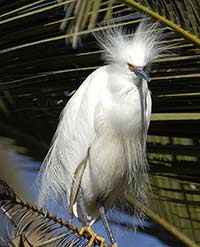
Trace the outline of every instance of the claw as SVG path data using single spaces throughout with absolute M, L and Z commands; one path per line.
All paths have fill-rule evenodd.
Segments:
M 91 236 L 90 240 L 87 246 L 88 247 L 92 247 L 92 244 L 93 246 L 95 240 L 99 241 L 100 243 L 100 247 L 105 247 L 105 239 L 99 236 L 92 230 L 90 226 L 84 226 L 86 227 L 82 227 L 79 232 L 79 233 L 81 236 L 85 233 L 86 233 Z M 112 245 L 114 246 L 112 247 L 117 247 L 117 244 L 116 246 Z
M 100 243 L 100 247 L 105 247 L 105 239 L 99 236 L 96 236 L 96 238 Z

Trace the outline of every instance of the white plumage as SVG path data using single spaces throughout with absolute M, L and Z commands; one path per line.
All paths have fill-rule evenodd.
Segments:
M 159 45 L 159 42 L 162 37 L 160 33 L 155 31 L 157 25 L 147 24 L 141 23 L 134 36 L 127 35 L 127 33 L 121 29 L 114 29 L 104 32 L 97 36 L 98 41 L 105 51 L 104 59 L 110 64 L 98 69 L 91 73 L 68 102 L 62 113 L 59 124 L 50 149 L 44 161 L 38 177 L 37 182 L 40 186 L 39 203 L 43 207 L 49 198 L 59 201 L 62 199 L 63 204 L 69 203 L 72 183 L 76 169 L 85 158 L 86 160 L 86 165 L 81 182 L 81 187 L 83 191 L 85 205 L 88 214 L 91 218 L 91 224 L 98 219 L 99 215 L 98 209 L 96 203 L 99 198 L 103 198 L 106 210 L 113 206 L 114 201 L 126 191 L 131 192 L 139 200 L 143 203 L 146 203 L 147 193 L 146 187 L 148 182 L 145 148 L 147 130 L 149 125 L 151 112 L 151 99 L 146 80 L 139 79 L 137 71 L 140 71 L 139 75 L 146 79 L 145 74 L 142 69 L 149 64 L 155 59 L 161 56 L 166 47 Z M 79 209 L 76 201 L 73 206 L 74 212 L 79 218 Z

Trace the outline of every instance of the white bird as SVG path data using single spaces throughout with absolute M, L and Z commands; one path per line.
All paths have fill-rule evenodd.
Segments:
M 104 59 L 109 64 L 99 68 L 90 74 L 69 101 L 63 111 L 60 120 L 52 145 L 42 165 L 37 181 L 40 187 L 39 203 L 42 207 L 50 198 L 68 205 L 71 216 L 75 215 L 84 224 L 91 225 L 100 218 L 102 219 L 113 246 L 117 246 L 105 216 L 105 213 L 124 192 L 130 192 L 142 203 L 146 203 L 148 178 L 147 171 L 148 164 L 146 158 L 146 139 L 151 113 L 151 98 L 147 83 L 149 79 L 144 69 L 156 59 L 163 55 L 166 47 L 159 44 L 162 34 L 156 30 L 157 25 L 150 23 L 141 23 L 133 36 L 122 29 L 116 28 L 103 32 L 96 38 L 105 52 Z

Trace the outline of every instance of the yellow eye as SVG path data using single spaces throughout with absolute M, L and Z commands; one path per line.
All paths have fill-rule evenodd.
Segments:
M 128 63 L 128 69 L 132 70 L 133 65 L 132 67 L 132 65 Z

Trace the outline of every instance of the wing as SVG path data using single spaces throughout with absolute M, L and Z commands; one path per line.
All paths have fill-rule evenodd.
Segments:
M 70 191 L 75 170 L 84 159 L 86 158 L 88 150 L 92 143 L 95 137 L 94 118 L 95 107 L 99 100 L 102 90 L 104 89 L 106 80 L 104 67 L 101 68 L 95 71 L 86 79 L 67 104 L 61 115 L 59 124 L 49 151 L 43 163 L 36 181 L 37 186 L 37 190 L 39 194 L 38 204 L 43 207 L 48 205 L 48 200 L 53 199 L 57 201 L 63 200 L 69 204 Z

